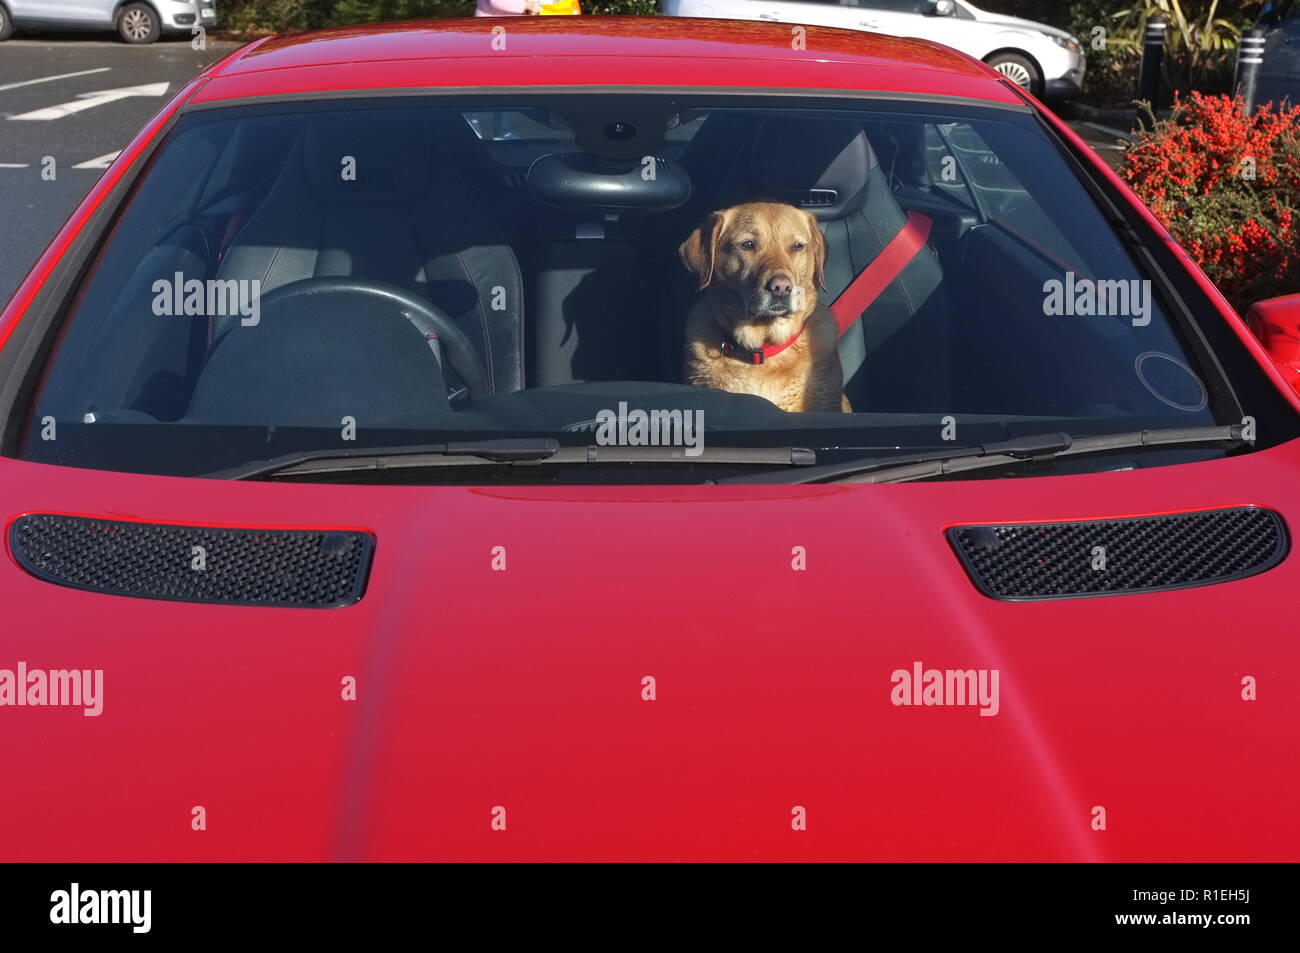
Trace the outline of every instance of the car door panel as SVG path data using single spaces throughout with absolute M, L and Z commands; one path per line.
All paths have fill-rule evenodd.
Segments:
M 41 18 L 53 23 L 88 24 L 111 26 L 113 21 L 113 0 L 45 0 L 40 6 L 47 11 Z
M 53 0 L 4 0 L 5 5 L 13 19 L 18 22 L 37 22 L 51 19 L 51 10 L 53 6 Z
M 840 27 L 849 27 L 848 23 L 844 22 L 842 12 L 845 8 L 829 3 L 813 3 L 796 0 L 781 0 L 774 3 L 754 3 L 750 5 L 755 10 L 754 16 L 765 21 Z

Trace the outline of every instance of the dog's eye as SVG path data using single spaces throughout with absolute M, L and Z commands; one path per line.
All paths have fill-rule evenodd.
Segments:
M 801 241 L 796 241 L 792 246 L 791 251 L 802 251 L 805 247 L 805 243 Z
M 751 239 L 747 239 L 739 242 L 739 247 L 746 250 L 753 250 L 755 247 L 755 242 Z

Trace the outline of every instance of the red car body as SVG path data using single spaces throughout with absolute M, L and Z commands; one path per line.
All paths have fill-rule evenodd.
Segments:
M 1295 558 L 1242 581 L 1167 592 L 1025 603 L 993 601 L 972 586 L 943 534 L 956 524 L 1117 518 L 1256 504 L 1292 520 L 1300 509 L 1300 442 L 1219 461 L 1089 475 L 893 485 L 506 488 L 271 484 L 157 477 L 0 460 L 4 526 L 35 512 L 190 525 L 362 529 L 377 539 L 367 593 L 356 605 L 324 612 L 129 599 L 55 587 L 22 571 L 10 550 L 0 565 L 0 666 L 104 669 L 104 713 L 24 706 L 0 710 L 0 812 L 9 821 L 0 856 L 8 860 L 699 860 L 1284 861 L 1300 856 L 1293 802 L 1300 783 L 1300 644 L 1292 629 L 1300 584 Z M 507 50 L 492 50 L 492 21 L 443 22 L 260 40 L 204 72 L 140 133 L 68 221 L 0 317 L 0 347 L 103 198 L 180 105 L 344 90 L 535 85 L 846 89 L 1012 101 L 1016 96 L 985 67 L 937 45 L 808 28 L 808 51 L 792 50 L 788 28 L 733 22 L 585 18 L 506 24 Z M 1001 671 L 998 717 L 959 707 L 910 708 L 891 704 L 891 671 L 931 665 Z M 1182 251 L 1177 253 L 1298 414 L 1300 395 Z M 1115 176 L 1044 109 L 1043 116 L 1139 209 Z M 805 548 L 807 571 L 792 572 L 793 547 Z M 493 571 L 494 546 L 506 548 L 507 571 Z M 1243 701 L 1244 677 L 1257 680 L 1258 700 Z M 356 701 L 341 698 L 344 677 L 356 678 Z M 643 698 L 644 677 L 655 678 L 655 700 Z

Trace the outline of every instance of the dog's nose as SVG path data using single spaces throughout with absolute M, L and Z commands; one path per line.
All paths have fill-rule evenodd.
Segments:
M 765 287 L 768 292 L 777 297 L 785 297 L 789 296 L 793 288 L 793 283 L 791 279 L 784 274 L 778 273 L 770 278 Z

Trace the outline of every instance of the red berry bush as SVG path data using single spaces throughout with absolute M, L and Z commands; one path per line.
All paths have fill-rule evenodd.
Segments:
M 1256 300 L 1300 291 L 1300 107 L 1278 112 L 1271 105 L 1246 116 L 1241 100 L 1192 92 L 1187 100 L 1177 100 L 1170 118 L 1157 121 L 1151 115 L 1147 129 L 1136 132 L 1121 175 L 1241 314 Z

